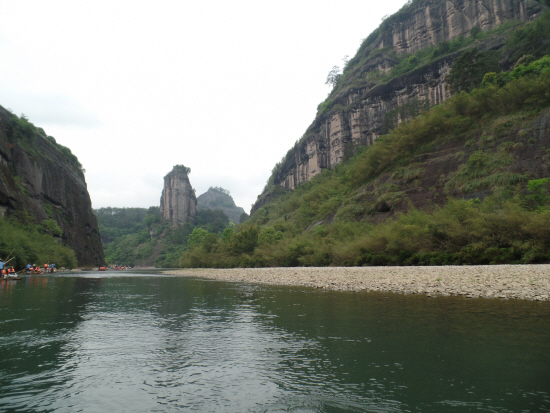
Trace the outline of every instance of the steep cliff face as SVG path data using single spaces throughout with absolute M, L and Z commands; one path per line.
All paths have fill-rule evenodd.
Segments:
M 386 19 L 381 26 L 366 39 L 356 55 L 349 63 L 340 82 L 320 109 L 317 117 L 301 139 L 277 167 L 271 179 L 272 183 L 291 190 L 301 183 L 306 182 L 323 170 L 332 168 L 355 153 L 357 147 L 371 144 L 390 128 L 449 98 L 451 93 L 446 79 L 454 59 L 465 50 L 444 54 L 439 58 L 399 76 L 385 80 L 384 76 L 388 74 L 398 65 L 400 56 L 461 37 L 470 37 L 470 31 L 475 27 L 485 31 L 494 28 L 506 20 L 524 21 L 536 17 L 543 8 L 539 3 L 529 0 L 460 0 L 452 1 L 432 0 L 424 1 L 418 0 L 406 5 L 400 12 Z M 498 49 L 504 45 L 504 35 L 496 35 L 482 41 L 470 43 L 468 47 L 476 47 L 480 50 Z M 252 212 L 262 206 L 269 197 L 267 192 L 259 196 Z M 268 186 L 268 192 L 273 192 Z
M 96 218 L 92 211 L 91 204 L 83 172 L 76 158 L 69 149 L 55 143 L 54 139 L 46 136 L 40 128 L 36 128 L 24 119 L 20 119 L 0 106 L 0 214 L 4 217 L 14 214 L 26 214 L 37 224 L 49 219 L 54 219 L 62 230 L 61 241 L 75 251 L 79 266 L 96 266 L 104 262 L 104 254 L 101 242 Z
M 172 222 L 173 226 L 179 226 L 188 222 L 193 223 L 195 219 L 197 210 L 197 201 L 195 192 L 190 183 L 188 175 L 189 169 L 182 165 L 176 165 L 171 172 L 164 177 L 164 186 L 161 197 L 160 204 L 160 213 L 161 217 Z
M 398 53 L 413 53 L 425 47 L 468 34 L 473 27 L 478 27 L 484 31 L 492 28 L 508 20 L 521 20 L 529 19 L 540 11 L 540 5 L 534 1 L 516 0 L 458 0 L 450 1 L 430 0 L 426 2 L 418 2 L 411 7 L 404 16 L 397 16 L 388 20 L 389 30 L 385 31 L 375 44 L 374 48 L 381 48 L 392 45 Z
M 233 199 L 228 191 L 222 188 L 216 187 L 217 188 L 211 187 L 208 191 L 201 195 L 197 199 L 197 207 L 199 211 L 204 209 L 221 210 L 233 223 L 239 223 L 241 215 L 245 212 L 243 208 L 236 206 Z

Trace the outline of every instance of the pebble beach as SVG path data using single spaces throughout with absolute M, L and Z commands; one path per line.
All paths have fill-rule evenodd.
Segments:
M 550 264 L 540 265 L 501 265 L 467 266 L 369 267 L 315 267 L 269 268 L 203 269 L 182 269 L 163 272 L 170 275 L 199 277 L 223 281 L 295 286 L 301 286 L 342 291 L 370 291 L 393 292 L 409 294 L 423 294 L 429 296 L 462 296 L 470 298 L 520 299 L 542 301 L 550 301 Z

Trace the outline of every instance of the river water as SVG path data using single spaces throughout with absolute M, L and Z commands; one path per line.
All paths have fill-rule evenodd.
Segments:
M 34 277 L 0 283 L 0 411 L 97 412 L 161 412 L 184 411 L 215 412 L 550 412 L 550 303 L 450 297 L 433 298 L 387 293 L 348 293 L 301 288 L 251 285 L 139 273 L 95 273 L 76 276 Z

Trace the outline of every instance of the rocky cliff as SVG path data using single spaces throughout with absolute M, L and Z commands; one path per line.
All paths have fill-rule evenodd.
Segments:
M 197 211 L 197 201 L 194 189 L 192 187 L 188 176 L 190 169 L 182 165 L 176 165 L 171 172 L 164 177 L 164 186 L 161 197 L 160 204 L 160 213 L 161 217 L 172 222 L 173 226 L 179 226 L 188 222 L 193 223 L 195 219 Z
M 92 211 L 90 198 L 81 165 L 69 149 L 56 143 L 54 138 L 47 136 L 41 128 L 37 128 L 24 118 L 19 118 L 0 106 L 0 216 L 5 217 L 14 215 L 28 222 L 39 224 L 52 218 L 62 230 L 60 238 L 63 243 L 74 250 L 79 266 L 97 266 L 105 261 L 96 218 Z
M 508 20 L 525 20 L 531 18 L 541 10 L 541 5 L 535 1 L 523 0 L 457 0 L 451 1 L 430 0 L 411 2 L 399 13 L 387 19 L 380 28 L 380 35 L 372 45 L 372 49 L 383 48 L 387 46 L 394 47 L 397 53 L 413 53 L 423 48 L 462 36 L 467 35 L 473 27 L 478 27 L 483 31 L 490 29 Z
M 348 62 L 341 77 L 325 102 L 321 104 L 315 120 L 302 137 L 276 167 L 267 187 L 252 209 L 252 213 L 271 199 L 275 190 L 273 184 L 291 190 L 301 183 L 308 181 L 323 170 L 332 168 L 355 153 L 357 147 L 369 145 L 390 128 L 449 98 L 451 93 L 446 79 L 454 59 L 469 47 L 476 47 L 480 50 L 497 49 L 504 45 L 504 35 L 497 34 L 476 42 L 472 37 L 477 32 L 491 30 L 508 20 L 523 21 L 536 17 L 545 8 L 540 3 L 530 0 L 457 0 L 453 1 L 431 0 L 417 0 L 408 3 L 402 10 L 386 19 L 363 43 L 355 56 Z M 431 51 L 433 58 L 423 65 L 416 64 L 418 57 L 410 54 L 443 44 L 440 50 Z M 396 68 L 403 67 L 404 57 L 411 68 L 391 77 Z M 454 52 L 448 44 L 454 40 L 457 45 L 466 44 Z M 472 38 L 469 42 L 456 42 L 464 38 Z
M 208 191 L 201 195 L 197 199 L 197 207 L 199 211 L 205 209 L 220 210 L 234 223 L 239 223 L 241 215 L 245 212 L 243 208 L 236 206 L 233 199 L 228 191 L 222 188 L 216 187 L 210 187 Z

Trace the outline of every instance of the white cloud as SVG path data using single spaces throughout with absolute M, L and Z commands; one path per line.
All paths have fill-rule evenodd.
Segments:
M 97 128 L 101 126 L 100 120 L 91 113 L 87 112 L 73 97 L 65 95 L 41 94 L 36 94 L 20 92 L 4 87 L 0 83 L 0 89 L 4 91 L 3 96 L 3 104 L 8 108 L 25 108 L 25 112 L 21 113 L 13 112 L 18 115 L 23 114 L 31 119 L 33 123 L 45 129 L 50 125 L 89 128 Z

